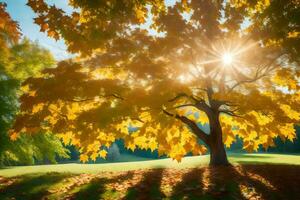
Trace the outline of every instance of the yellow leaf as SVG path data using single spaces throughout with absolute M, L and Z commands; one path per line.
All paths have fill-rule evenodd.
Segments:
M 96 161 L 97 158 L 99 154 L 97 152 L 93 152 L 95 153 L 92 153 L 90 157 L 92 159 L 90 160 Z
M 130 143 L 127 144 L 126 147 L 131 150 L 134 151 L 136 147 L 136 145 L 135 144 L 130 142 Z
M 182 156 L 181 155 L 177 155 L 172 159 L 175 159 L 177 162 L 181 162 L 182 158 Z
M 143 122 L 147 122 L 151 121 L 152 117 L 151 119 L 151 114 L 148 112 L 142 112 L 139 116 L 139 117 Z
M 300 34 L 300 32 L 294 31 L 290 32 L 288 32 L 288 38 L 297 38 Z
M 294 110 L 288 105 L 282 104 L 280 107 L 284 112 L 290 119 L 300 120 L 300 112 L 298 112 Z
M 64 134 L 62 134 L 60 135 L 62 139 L 64 144 L 68 145 L 73 137 L 73 133 L 70 131 L 69 131 Z
M 149 147 L 152 152 L 156 149 L 157 149 L 157 143 L 154 138 L 151 138 L 149 143 Z
M 250 140 L 254 140 L 257 136 L 257 132 L 252 130 L 252 132 L 251 130 L 249 135 L 248 136 L 249 141 Z
M 17 138 L 19 137 L 19 134 L 15 132 L 14 131 L 11 135 L 10 133 L 10 140 L 14 141 L 18 139 Z
M 30 89 L 28 83 L 27 85 L 21 86 L 20 89 L 23 93 L 28 93 Z
M 34 114 L 42 110 L 44 106 L 44 103 L 41 103 L 34 105 L 32 109 L 32 114 Z
M 36 95 L 36 91 L 29 91 L 28 94 L 30 96 L 35 97 Z
M 199 114 L 199 118 L 198 118 L 197 122 L 201 123 L 203 125 L 209 123 L 209 120 L 207 116 L 204 112 L 200 112 Z
M 139 23 L 144 23 L 145 21 L 146 16 L 147 12 L 147 10 L 143 8 L 136 8 L 136 16 Z
M 284 125 L 279 125 L 278 127 L 281 135 L 283 135 L 283 136 L 288 138 L 290 141 L 294 141 L 293 140 L 296 136 L 296 132 L 294 126 L 294 124 L 293 123 L 289 123 Z
M 85 154 L 81 154 L 80 157 L 80 161 L 84 163 L 86 163 L 87 162 L 89 157 Z
M 72 145 L 76 146 L 80 146 L 80 140 L 76 138 L 72 138 L 71 143 Z
M 99 156 L 102 158 L 106 158 L 107 152 L 108 151 L 102 150 L 99 152 Z

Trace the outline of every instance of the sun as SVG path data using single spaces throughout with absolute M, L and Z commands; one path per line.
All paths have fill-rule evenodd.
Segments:
M 230 53 L 224 53 L 222 56 L 222 61 L 224 64 L 225 65 L 231 65 L 233 62 L 233 55 Z

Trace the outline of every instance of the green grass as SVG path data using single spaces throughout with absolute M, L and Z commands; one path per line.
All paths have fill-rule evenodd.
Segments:
M 137 156 L 129 154 L 121 154 L 119 158 L 118 159 L 114 161 L 110 161 L 106 159 L 97 159 L 96 164 L 103 163 L 113 163 L 126 162 L 130 162 L 145 161 L 154 160 L 150 158 Z M 90 161 L 90 164 L 94 164 L 93 161 Z
M 165 159 L 144 161 L 132 162 L 113 163 L 95 164 L 81 164 L 75 163 L 67 164 L 47 165 L 25 166 L 10 167 L 6 168 L 0 169 L 0 176 L 10 177 L 29 174 L 36 173 L 46 173 L 51 172 L 66 173 L 79 174 L 84 173 L 95 174 L 104 171 L 123 171 L 140 169 L 159 168 L 174 168 L 178 169 L 187 168 L 198 167 L 202 165 L 207 165 L 209 161 L 209 156 L 202 156 L 188 157 L 184 158 L 181 163 L 177 163 L 177 162 L 170 159 Z M 279 164 L 300 165 L 300 155 L 269 154 L 229 154 L 229 159 L 231 163 L 236 164 Z

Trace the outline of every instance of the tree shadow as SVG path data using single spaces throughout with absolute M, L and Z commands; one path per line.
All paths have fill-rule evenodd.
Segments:
M 222 199 L 231 200 L 237 200 L 235 199 L 241 200 L 245 199 L 242 194 L 240 190 L 239 183 L 239 179 L 240 179 L 239 175 L 236 171 L 233 166 L 222 166 L 220 167 L 207 167 L 206 170 L 207 175 L 208 173 L 206 180 L 203 179 L 203 181 L 208 182 L 208 187 L 206 191 L 204 191 L 204 195 L 207 199 L 224 200 Z
M 245 192 L 244 190 L 244 195 L 247 196 L 256 196 L 254 195 L 259 196 L 263 199 L 273 200 L 274 199 L 283 199 L 276 195 L 276 190 L 277 190 L 264 176 L 260 176 L 256 173 L 252 173 L 246 169 L 246 165 L 241 165 L 239 170 L 238 166 L 237 168 L 236 168 L 239 174 L 242 178 L 243 183 L 244 183 L 247 188 Z M 261 170 L 261 165 L 259 165 L 255 167 L 258 169 Z
M 264 173 L 260 175 L 254 171 L 252 173 L 247 166 L 240 165 L 240 166 L 219 167 L 209 168 L 210 172 L 210 188 L 208 192 L 213 199 L 266 199 L 270 200 L 281 199 L 285 199 L 278 191 L 276 187 L 266 177 Z M 256 171 L 260 171 L 263 167 L 260 165 L 253 165 Z
M 264 199 L 272 199 L 276 200 L 283 199 L 300 199 L 300 191 L 299 187 L 300 179 L 299 174 L 300 170 L 300 166 L 286 165 L 259 165 L 259 168 L 255 165 L 242 165 L 241 168 L 246 175 L 248 179 L 249 183 L 255 185 L 255 189 L 261 193 Z
M 38 199 L 42 199 L 45 195 L 49 194 L 48 189 L 53 185 L 59 182 L 65 178 L 71 176 L 70 174 L 52 173 L 48 173 L 43 175 L 37 174 L 25 175 L 17 179 L 13 184 L 6 187 L 3 187 L 0 191 L 0 199 L 33 200 Z
M 183 175 L 182 180 L 173 187 L 171 196 L 171 200 L 188 199 L 205 199 L 204 195 L 203 194 L 203 183 L 202 183 L 204 168 L 195 168 L 188 172 Z
M 104 178 L 98 178 L 94 180 L 93 180 L 87 184 L 81 187 L 80 187 L 79 191 L 72 196 L 71 199 L 81 200 L 90 199 L 99 199 L 104 192 L 105 190 L 104 186 L 108 179 Z
M 173 191 L 171 195 L 171 200 L 187 199 L 192 200 L 244 200 L 253 198 L 254 199 L 287 199 L 281 197 L 283 196 L 276 195 L 276 187 L 272 186 L 267 179 L 254 173 L 246 172 L 249 170 L 239 166 L 227 166 L 225 167 L 217 167 L 195 168 L 183 175 L 182 180 L 173 187 Z M 260 170 L 260 166 L 256 168 Z
M 239 166 L 194 168 L 190 170 L 181 170 L 169 169 L 164 172 L 165 169 L 140 170 L 125 172 L 118 175 L 93 175 L 94 178 L 88 182 L 83 181 L 82 184 L 75 184 L 76 186 L 63 194 L 70 199 L 87 199 L 91 200 L 96 199 L 116 199 L 131 200 L 166 199 L 175 200 L 179 199 L 194 200 L 232 200 L 259 199 L 277 200 L 282 199 L 300 199 L 300 192 L 299 187 L 300 177 L 298 176 L 300 171 L 300 166 L 282 165 L 237 165 Z M 71 174 L 48 173 L 43 175 L 38 174 L 28 175 L 17 177 L 11 185 L 1 186 L 0 191 L 0 199 L 33 200 L 38 199 L 42 199 L 51 194 L 52 185 L 60 186 L 63 179 L 71 177 Z
M 163 171 L 163 169 L 153 169 L 146 172 L 143 175 L 143 179 L 136 184 L 128 189 L 126 194 L 123 200 L 141 200 L 158 199 L 162 199 L 166 197 L 161 191 L 161 189 L 160 189 Z
M 112 178 L 96 178 L 87 184 L 84 185 L 79 188 L 77 188 L 78 190 L 79 191 L 72 195 L 71 199 L 78 200 L 84 200 L 88 199 L 91 200 L 102 199 L 103 194 L 104 195 L 109 195 L 112 199 L 115 195 L 116 199 L 118 196 L 117 192 L 114 190 L 108 191 L 106 187 L 105 186 L 110 183 L 122 182 L 133 177 L 133 173 L 134 172 L 130 171 L 125 174 L 122 174 L 116 177 Z M 108 193 L 110 194 L 105 194 Z

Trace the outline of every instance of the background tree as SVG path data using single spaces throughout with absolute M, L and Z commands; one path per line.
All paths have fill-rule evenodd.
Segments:
M 120 153 L 118 145 L 115 143 L 113 144 L 109 147 L 109 148 L 107 152 L 108 152 L 107 155 L 107 160 L 112 161 L 118 161 L 120 158 Z
M 20 92 L 20 83 L 31 76 L 37 76 L 41 69 L 47 67 L 54 65 L 54 60 L 49 52 L 40 47 L 37 43 L 33 43 L 26 39 L 19 41 L 20 33 L 17 23 L 13 21 L 5 10 L 5 4 L 0 4 L 0 92 L 0 139 L 1 143 L 0 148 L 0 165 L 23 164 L 32 164 L 38 162 L 48 162 L 55 163 L 56 156 L 67 157 L 67 152 L 58 138 L 54 135 L 47 133 L 30 136 L 31 135 L 22 135 L 16 142 L 10 141 L 16 139 L 16 135 L 12 135 L 9 139 L 8 131 L 12 124 L 15 116 L 19 109 L 19 104 L 18 99 Z
M 162 1 L 92 1 L 70 1 L 74 8 L 79 8 L 80 13 L 76 12 L 69 16 L 54 6 L 49 6 L 41 0 L 37 1 L 31 0 L 28 3 L 38 15 L 35 22 L 41 25 L 41 30 L 56 38 L 61 37 L 65 39 L 71 52 L 78 52 L 87 57 L 79 62 L 66 61 L 59 63 L 56 68 L 43 70 L 43 77 L 29 79 L 23 84 L 29 86 L 29 91 L 21 97 L 22 111 L 16 121 L 12 134 L 20 134 L 24 128 L 30 133 L 47 130 L 58 134 L 66 144 L 70 143 L 80 148 L 81 154 L 80 158 L 84 163 L 90 158 L 95 161 L 98 156 L 105 157 L 107 152 L 102 147 L 108 147 L 117 139 L 124 139 L 126 147 L 133 150 L 137 147 L 144 149 L 158 150 L 159 155 L 167 155 L 179 161 L 185 155 L 190 152 L 196 155 L 203 153 L 207 149 L 199 143 L 199 139 L 210 149 L 210 165 L 228 165 L 224 144 L 229 147 L 238 135 L 243 141 L 244 148 L 248 151 L 257 150 L 260 145 L 266 148 L 274 145 L 274 138 L 294 140 L 295 136 L 294 124 L 299 122 L 299 66 L 291 58 L 292 53 L 286 50 L 283 45 L 264 45 L 262 39 L 257 40 L 256 32 L 245 30 L 246 19 L 249 15 L 248 11 L 237 6 L 236 2 L 220 1 L 181 1 L 168 6 Z M 270 5 L 270 1 L 258 1 L 255 10 L 266 10 Z M 145 22 L 152 25 L 144 30 L 140 25 Z M 209 131 L 205 132 L 200 125 L 209 124 Z M 298 3 L 293 3 L 298 10 Z

